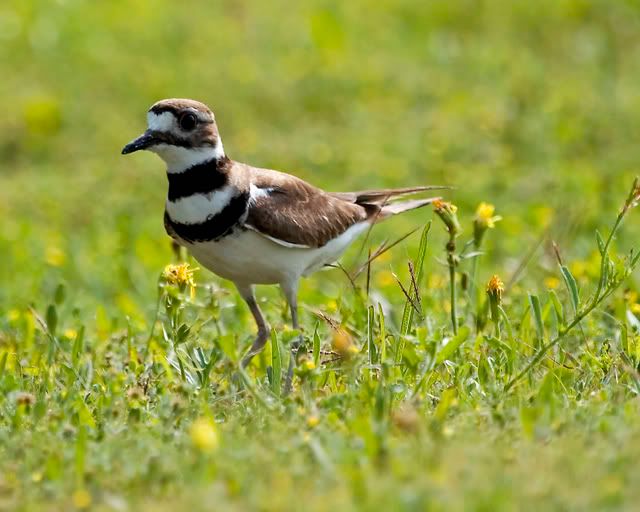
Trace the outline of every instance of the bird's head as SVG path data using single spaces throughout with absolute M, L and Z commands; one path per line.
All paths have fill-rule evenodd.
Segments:
M 148 150 L 157 154 L 166 162 L 169 171 L 178 172 L 194 165 L 213 159 L 225 158 L 224 150 L 218 131 L 213 112 L 204 104 L 195 100 L 183 99 L 165 99 L 154 104 L 147 113 L 147 130 L 140 136 L 125 146 L 122 150 L 122 154 L 127 154 L 142 150 Z

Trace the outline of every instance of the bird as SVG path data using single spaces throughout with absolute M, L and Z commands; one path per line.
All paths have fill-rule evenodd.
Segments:
M 144 150 L 155 153 L 165 162 L 168 184 L 164 216 L 164 226 L 169 236 L 188 251 L 204 267 L 220 277 L 232 281 L 254 317 L 257 328 L 256 337 L 241 363 L 243 368 L 263 349 L 270 334 L 270 329 L 255 298 L 254 285 L 275 284 L 280 286 L 288 302 L 293 330 L 300 330 L 298 315 L 298 291 L 300 280 L 325 266 L 335 263 L 351 243 L 375 224 L 394 215 L 428 205 L 437 198 L 429 198 L 391 201 L 407 195 L 443 187 L 427 186 L 347 192 L 327 192 L 291 174 L 253 166 L 230 159 L 225 152 L 214 113 L 206 104 L 195 100 L 170 98 L 155 102 L 147 112 L 147 130 L 123 147 L 122 155 Z M 293 342 L 287 378 L 289 388 L 299 342 Z

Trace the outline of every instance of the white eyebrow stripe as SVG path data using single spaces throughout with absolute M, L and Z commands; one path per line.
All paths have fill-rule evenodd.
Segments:
M 159 114 L 150 111 L 147 115 L 147 121 L 149 129 L 154 131 L 169 132 L 174 128 L 175 124 L 175 119 L 174 115 L 170 112 L 163 112 Z

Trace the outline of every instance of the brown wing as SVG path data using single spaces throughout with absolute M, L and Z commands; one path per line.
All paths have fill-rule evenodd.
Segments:
M 379 207 L 372 205 L 360 205 L 329 194 L 293 176 L 279 172 L 252 168 L 251 173 L 251 184 L 258 189 L 252 195 L 246 225 L 278 242 L 309 247 L 321 247 L 344 232 L 353 225 L 366 220 L 379 211 Z

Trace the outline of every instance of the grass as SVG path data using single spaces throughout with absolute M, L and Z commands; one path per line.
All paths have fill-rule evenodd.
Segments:
M 629 509 L 640 499 L 636 461 L 640 453 L 640 291 L 635 266 L 639 234 L 633 179 L 639 170 L 640 5 L 636 1 L 546 0 L 539 2 L 339 2 L 319 1 L 292 4 L 283 2 L 147 3 L 14 1 L 0 7 L 0 97 L 5 108 L 0 127 L 0 510 L 173 510 L 178 509 L 279 510 L 412 510 Z M 201 269 L 194 272 L 195 291 L 184 274 L 162 275 L 167 264 L 177 264 L 161 224 L 166 185 L 161 163 L 151 155 L 120 158 L 119 149 L 144 128 L 144 112 L 154 100 L 172 96 L 194 97 L 215 109 L 227 152 L 236 159 L 292 172 L 331 191 L 435 183 L 455 186 L 436 210 L 419 210 L 379 225 L 342 260 L 353 276 L 371 254 L 384 251 L 351 282 L 340 270 L 323 271 L 303 283 L 300 299 L 305 347 L 289 397 L 281 396 L 292 333 L 284 299 L 275 288 L 259 288 L 260 302 L 274 330 L 266 349 L 243 374 L 237 364 L 253 337 L 254 323 L 232 286 Z M 418 230 L 385 252 L 401 235 Z

